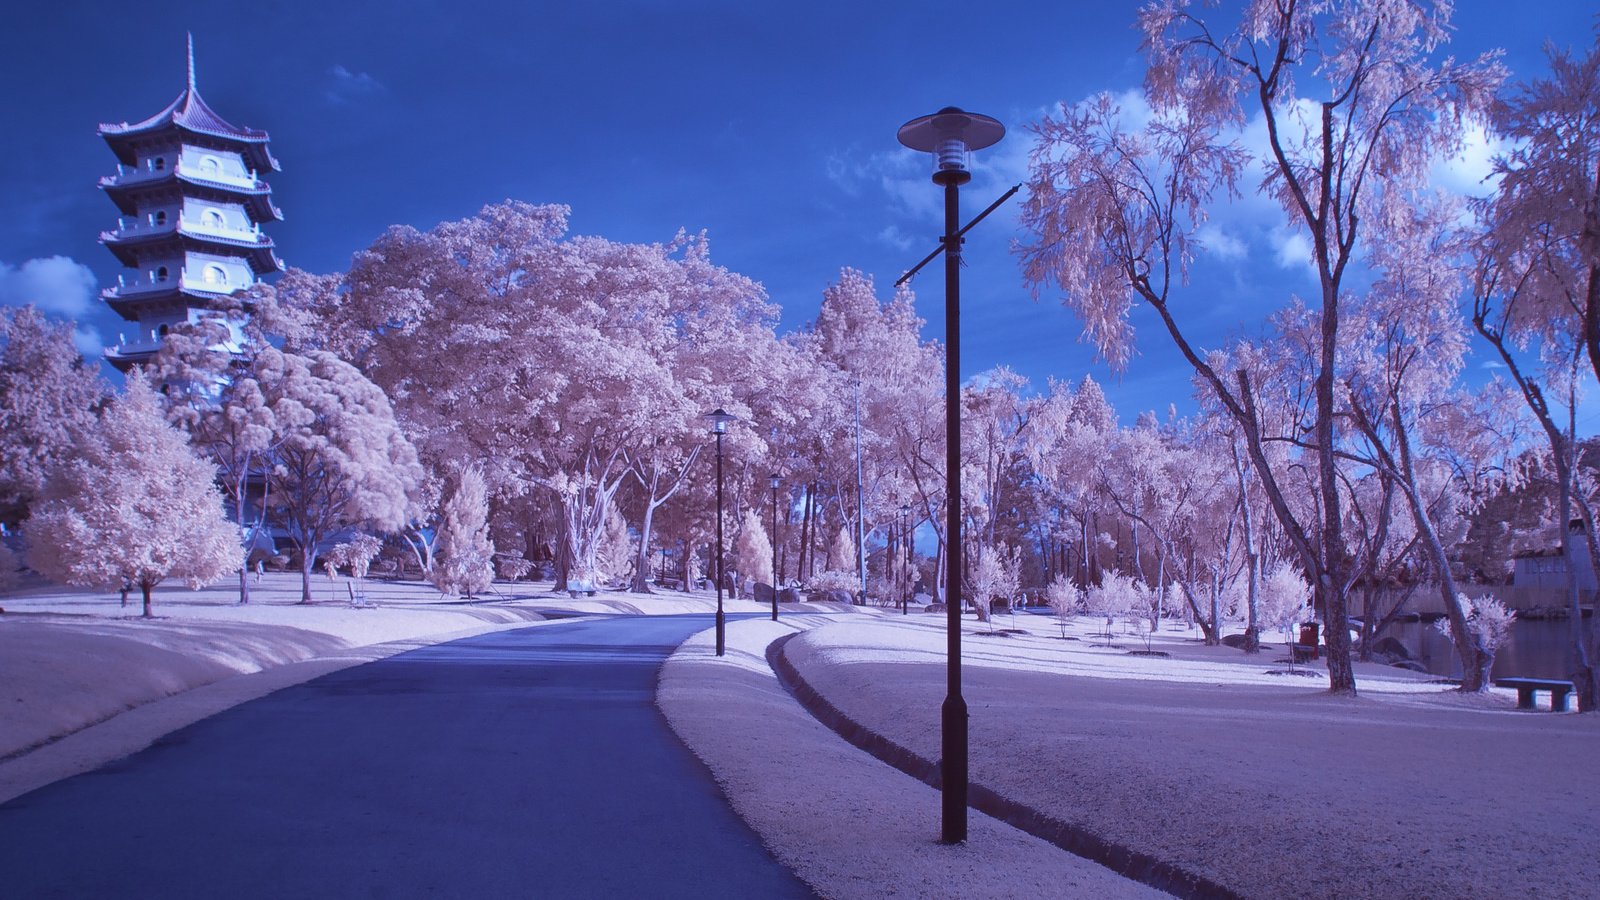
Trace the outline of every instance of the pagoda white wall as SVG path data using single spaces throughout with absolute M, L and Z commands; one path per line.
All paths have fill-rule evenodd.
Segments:
M 195 289 L 225 292 L 247 287 L 254 283 L 254 274 L 247 261 L 240 258 L 189 250 L 184 267 L 184 275 L 188 286 Z M 221 267 L 226 275 L 224 280 L 208 280 L 206 270 L 213 265 Z
M 137 162 L 137 168 L 148 171 L 157 171 L 156 162 L 161 161 L 163 170 L 171 170 L 176 164 L 179 157 L 179 147 L 175 145 L 162 147 L 142 148 L 138 151 Z
M 176 282 L 183 272 L 184 260 L 182 256 L 174 254 L 156 257 L 141 258 L 141 266 L 142 274 L 147 283 L 156 284 Z M 167 275 L 165 281 L 158 276 L 158 270 L 164 266 L 167 270 Z
M 180 324 L 201 322 L 207 318 L 221 318 L 217 312 L 201 309 L 191 308 L 186 310 L 170 310 L 152 314 L 142 314 L 137 321 L 128 323 L 128 327 L 119 334 L 119 347 L 128 352 L 153 351 L 159 349 L 163 335 L 162 328 L 170 329 Z M 236 352 L 243 346 L 244 336 L 241 328 L 237 323 L 223 322 L 228 330 L 228 339 L 216 348 Z
M 250 180 L 250 172 L 240 153 L 186 145 L 181 148 L 179 157 L 181 165 L 185 170 L 203 177 L 214 174 L 230 180 L 245 181 Z
M 189 197 L 183 199 L 182 209 L 186 226 L 192 229 L 205 229 L 211 227 L 208 223 L 207 212 L 214 211 L 221 215 L 223 221 L 222 228 L 240 234 L 253 232 L 253 223 L 242 204 L 234 203 L 225 203 Z

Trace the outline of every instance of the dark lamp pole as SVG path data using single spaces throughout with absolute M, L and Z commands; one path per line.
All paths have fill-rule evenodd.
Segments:
M 726 622 L 723 604 L 724 557 L 723 542 L 723 494 L 722 439 L 727 430 L 728 424 L 738 419 L 719 407 L 703 417 L 711 420 L 713 433 L 716 439 L 716 551 L 714 563 L 714 572 L 717 606 L 715 616 L 715 652 L 718 657 L 725 655 L 725 638 Z
M 778 493 L 781 483 L 780 477 L 776 472 L 769 476 L 769 484 L 772 496 L 772 536 L 771 543 L 772 595 L 772 621 L 778 621 L 778 580 L 777 563 L 778 555 L 777 551 L 778 543 Z
M 946 546 L 947 660 L 947 697 L 942 708 L 942 748 L 941 771 L 942 794 L 941 841 L 958 844 L 967 838 L 968 752 L 968 708 L 961 692 L 961 589 L 962 553 L 960 491 L 960 369 L 959 286 L 961 230 L 959 219 L 959 186 L 970 181 L 970 152 L 992 146 L 1005 135 L 1004 125 L 990 117 L 947 107 L 935 113 L 912 120 L 899 128 L 897 139 L 908 148 L 934 154 L 933 182 L 944 187 L 945 233 L 942 241 L 946 272 L 946 326 L 947 502 L 948 512 Z

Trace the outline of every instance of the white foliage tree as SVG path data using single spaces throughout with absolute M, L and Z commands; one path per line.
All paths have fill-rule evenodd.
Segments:
M 182 432 L 168 425 L 156 394 L 142 375 L 130 374 L 123 394 L 107 405 L 96 428 L 83 434 L 69 461 L 55 467 L 23 529 L 29 566 L 55 581 L 79 586 L 113 588 L 125 582 L 141 588 L 144 617 L 152 616 L 151 590 L 168 578 L 182 579 L 193 589 L 219 580 L 242 566 L 242 551 L 215 482 L 216 467 L 195 455 Z
M 256 375 L 263 397 L 275 417 L 280 437 L 270 478 L 272 502 L 289 537 L 301 553 L 302 602 L 310 602 L 310 573 L 323 543 L 348 526 L 358 525 L 387 533 L 398 531 L 412 518 L 424 474 L 413 447 L 400 432 L 387 396 L 355 368 L 324 350 L 295 355 L 267 347 L 257 356 Z
M 1294 629 L 1297 624 L 1308 619 L 1312 613 L 1308 606 L 1311 596 L 1311 589 L 1302 576 L 1288 564 L 1280 562 L 1264 571 L 1258 594 L 1258 620 L 1265 628 L 1278 630 L 1284 635 L 1286 644 L 1294 644 Z
M 494 546 L 489 537 L 487 488 L 484 479 L 476 468 L 467 467 L 454 480 L 453 490 L 442 508 L 438 539 L 439 551 L 438 558 L 429 576 L 432 583 L 448 594 L 463 594 L 469 598 L 489 587 L 492 582 Z
M 773 557 L 771 544 L 758 512 L 752 509 L 745 513 L 740 532 L 735 542 L 735 575 L 737 580 L 736 595 L 743 595 L 747 590 L 753 592 L 753 584 L 758 580 L 771 578 Z
M 1140 608 L 1142 597 L 1141 586 L 1137 580 L 1117 572 L 1105 572 L 1099 585 L 1089 587 L 1085 593 L 1085 606 L 1088 611 L 1104 618 L 1108 633 L 1118 617 L 1125 616 Z
M 603 521 L 604 526 L 594 553 L 595 565 L 594 575 L 596 582 L 612 583 L 619 582 L 626 578 L 635 562 L 635 542 L 629 531 L 626 520 L 618 507 L 614 504 L 607 507 Z
M 1056 577 L 1047 587 L 1045 593 L 1048 604 L 1055 614 L 1063 638 L 1067 637 L 1065 631 L 1066 627 L 1084 607 L 1084 592 L 1075 585 L 1068 576 L 1063 574 Z

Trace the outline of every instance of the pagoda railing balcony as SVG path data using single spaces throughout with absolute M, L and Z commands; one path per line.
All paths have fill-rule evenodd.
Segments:
M 132 340 L 127 339 L 120 334 L 118 344 L 109 349 L 111 354 L 115 356 L 134 356 L 154 352 L 160 349 L 160 340 L 150 336 L 141 335 Z
M 181 275 L 180 284 L 184 290 L 221 294 L 227 294 L 239 289 L 245 285 L 216 281 L 208 281 L 202 278 L 192 276 L 186 271 Z
M 152 274 L 140 276 L 117 275 L 117 286 L 108 290 L 108 295 L 120 298 L 131 298 L 139 295 L 169 291 L 177 288 L 187 291 L 221 294 L 227 294 L 239 289 L 245 285 L 206 280 L 201 277 L 194 277 L 186 270 L 176 277 L 160 278 Z
M 131 217 L 119 217 L 117 230 L 100 233 L 100 239 L 105 242 L 117 242 L 178 232 L 202 238 L 213 237 L 239 243 L 270 243 L 270 238 L 263 234 L 258 223 L 252 223 L 246 228 L 225 223 L 219 224 L 186 216 L 180 212 L 176 217 L 154 220 Z
M 177 286 L 172 278 L 161 279 L 151 275 L 138 276 L 132 277 L 120 273 L 117 277 L 117 286 L 111 291 L 115 296 L 128 297 L 140 294 L 167 291 Z
M 179 162 L 172 168 L 134 167 L 119 165 L 117 175 L 101 177 L 100 182 L 101 186 L 120 186 L 155 180 L 177 174 L 190 179 L 253 191 L 266 190 L 266 183 L 259 178 L 255 169 L 243 174 L 231 174 L 218 170 L 204 169 Z
M 139 167 L 132 167 L 118 164 L 117 175 L 101 177 L 100 182 L 102 186 L 123 185 L 155 180 L 169 176 L 172 172 L 164 168 L 156 169 L 149 166 Z
M 261 243 L 270 240 L 263 235 L 258 223 L 251 223 L 250 227 L 244 228 L 224 223 L 220 224 L 179 214 L 179 228 L 185 233 L 200 236 L 213 236 L 235 241 L 243 241 Z
M 153 220 L 149 218 L 131 217 L 118 217 L 116 230 L 101 233 L 101 240 L 119 240 L 172 232 L 176 226 L 171 220 L 163 216 L 162 218 Z

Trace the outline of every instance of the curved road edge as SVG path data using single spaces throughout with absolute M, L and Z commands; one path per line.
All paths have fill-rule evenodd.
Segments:
M 163 736 L 235 706 L 327 674 L 413 650 L 486 633 L 573 621 L 578 616 L 547 619 L 520 619 L 382 643 L 345 648 L 333 654 L 271 667 L 256 672 L 234 675 L 151 700 L 61 736 L 0 762 L 0 804 L 59 780 L 96 769 L 148 747 Z
M 933 789 L 848 744 L 803 708 L 778 679 L 768 661 L 768 646 L 811 626 L 837 620 L 837 616 L 787 616 L 780 622 L 753 620 L 729 624 L 727 656 L 715 657 L 710 630 L 691 637 L 662 665 L 656 703 L 677 735 L 708 767 L 736 812 L 758 833 L 771 852 L 822 895 L 840 900 L 898 895 L 923 897 L 996 898 L 1030 896 L 1148 897 L 1160 893 L 986 815 L 974 813 L 965 845 L 938 844 L 938 795 Z
M 1111 842 L 1082 827 L 1057 819 L 1016 799 L 1002 795 L 978 783 L 970 783 L 968 792 L 970 808 L 1010 825 L 1074 855 L 1167 894 L 1187 898 L 1234 898 L 1241 896 L 1225 886 L 1133 848 Z M 766 659 L 779 680 L 805 710 L 846 741 L 936 790 L 942 781 L 938 762 L 920 755 L 849 717 L 817 690 L 787 656 L 785 646 L 792 634 L 774 640 L 767 648 Z

